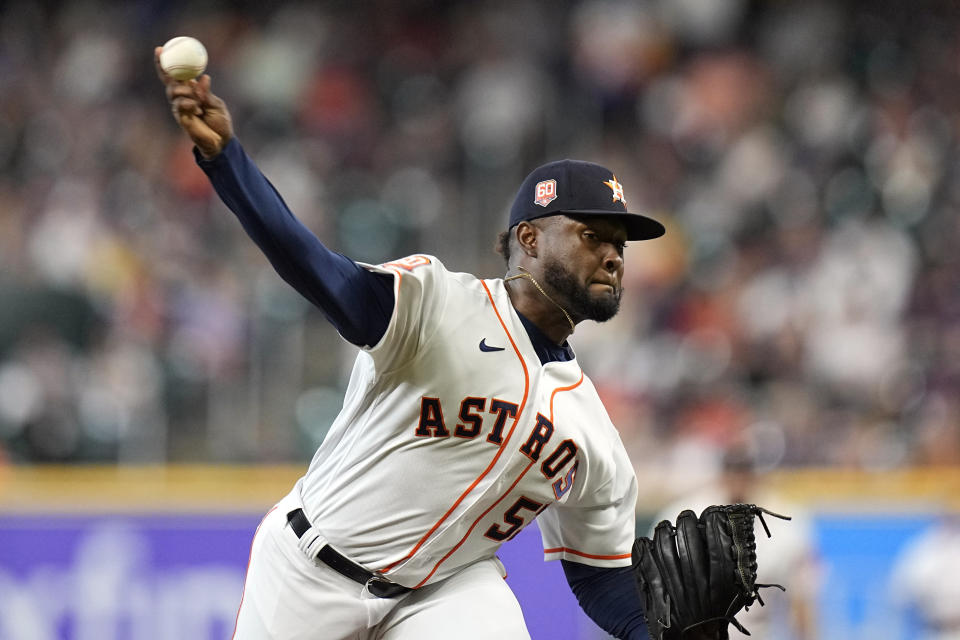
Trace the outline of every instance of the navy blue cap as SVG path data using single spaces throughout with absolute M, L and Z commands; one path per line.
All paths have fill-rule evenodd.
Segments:
M 610 170 L 595 163 L 568 159 L 548 163 L 532 171 L 523 181 L 511 208 L 508 228 L 512 228 L 520 222 L 559 214 L 615 216 L 623 222 L 626 228 L 628 240 L 642 240 L 660 237 L 666 232 L 662 224 L 651 218 L 627 211 L 623 187 Z

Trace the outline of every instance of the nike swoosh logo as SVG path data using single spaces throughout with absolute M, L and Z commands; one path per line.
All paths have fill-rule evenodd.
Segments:
M 486 344 L 486 340 L 485 338 L 480 341 L 479 345 L 479 349 L 483 352 L 489 352 L 502 351 L 506 349 L 502 347 L 498 347 L 490 346 Z

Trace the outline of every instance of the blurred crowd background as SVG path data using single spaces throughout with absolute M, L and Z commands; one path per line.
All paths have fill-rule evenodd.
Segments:
M 435 254 L 450 268 L 497 278 L 505 267 L 492 248 L 518 184 L 530 169 L 548 160 L 575 156 L 612 167 L 633 210 L 645 211 L 668 225 L 665 239 L 629 245 L 623 311 L 606 325 L 581 326 L 570 340 L 599 389 L 640 473 L 672 477 L 678 490 L 719 469 L 725 449 L 746 446 L 763 469 L 817 466 L 877 469 L 960 464 L 960 12 L 952 1 L 860 2 L 709 0 L 455 2 L 450 0 L 190 3 L 142 0 L 130 2 L 3 2 L 0 7 L 0 452 L 9 464 L 52 462 L 299 462 L 308 460 L 339 408 L 354 350 L 276 276 L 196 168 L 189 143 L 173 122 L 152 62 L 153 47 L 176 35 L 194 35 L 208 47 L 213 88 L 231 107 L 238 138 L 302 220 L 327 244 L 360 261 L 379 262 L 416 252 Z

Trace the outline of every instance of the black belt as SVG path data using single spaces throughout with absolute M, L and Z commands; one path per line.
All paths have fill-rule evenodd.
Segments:
M 317 558 L 342 575 L 366 586 L 370 593 L 377 597 L 386 598 L 395 597 L 412 591 L 412 589 L 389 581 L 382 577 L 361 567 L 336 551 L 330 545 L 324 545 L 317 554 Z M 299 539 L 310 529 L 311 525 L 301 507 L 287 513 L 287 520 Z

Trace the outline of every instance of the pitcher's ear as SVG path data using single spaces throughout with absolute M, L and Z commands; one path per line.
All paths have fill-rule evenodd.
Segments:
M 516 235 L 519 246 L 526 255 L 532 257 L 537 257 L 537 242 L 541 229 L 534 224 L 528 221 L 521 221 L 513 231 Z

